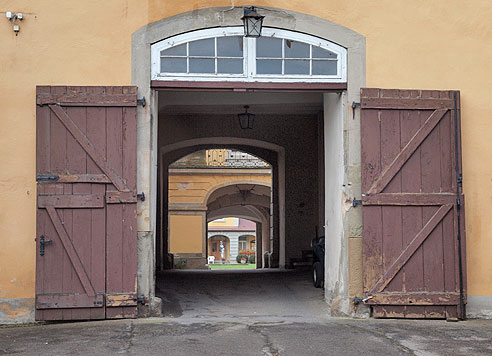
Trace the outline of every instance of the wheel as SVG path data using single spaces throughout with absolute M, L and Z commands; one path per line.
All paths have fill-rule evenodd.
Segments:
M 320 288 L 323 287 L 324 282 L 323 279 L 323 272 L 321 263 L 318 261 L 313 264 L 313 283 L 316 288 Z

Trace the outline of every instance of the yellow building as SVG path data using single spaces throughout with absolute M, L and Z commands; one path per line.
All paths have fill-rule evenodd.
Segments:
M 307 247 L 314 233 L 326 236 L 325 296 L 333 314 L 390 317 L 447 318 L 468 317 L 492 318 L 492 272 L 489 203 L 492 180 L 487 158 L 491 156 L 489 107 L 492 102 L 491 4 L 489 0 L 383 1 L 334 0 L 326 4 L 310 1 L 118 1 L 114 0 L 74 2 L 14 0 L 0 3 L 0 95 L 1 115 L 0 138 L 0 234 L 0 322 L 14 323 L 41 320 L 119 318 L 153 314 L 160 301 L 155 296 L 155 272 L 165 264 L 163 250 L 168 227 L 181 220 L 191 230 L 204 229 L 204 201 L 187 215 L 180 204 L 189 204 L 184 194 L 168 207 L 168 191 L 180 191 L 181 176 L 172 172 L 171 163 L 200 149 L 232 149 L 247 152 L 271 164 L 271 239 L 272 265 L 283 269 Z M 264 17 L 261 38 L 245 36 L 243 24 L 244 8 L 251 5 Z M 184 253 L 203 253 L 203 240 L 176 250 Z M 256 113 L 253 129 L 238 120 L 238 113 Z
M 260 239 L 258 245 L 260 255 L 271 251 L 270 221 L 271 187 L 271 167 L 265 162 L 245 152 L 223 149 L 199 150 L 170 164 L 168 176 L 168 222 L 163 221 L 162 228 L 163 233 L 162 245 L 157 245 L 162 257 L 158 258 L 157 263 L 161 269 L 178 268 L 192 269 L 206 268 L 208 256 L 213 256 L 218 261 L 234 262 L 238 254 L 242 238 L 246 237 L 249 247 L 256 236 Z M 219 248 L 221 241 L 224 249 L 223 254 Z M 261 260 L 257 267 L 262 267 Z M 168 237 L 164 232 L 169 230 Z

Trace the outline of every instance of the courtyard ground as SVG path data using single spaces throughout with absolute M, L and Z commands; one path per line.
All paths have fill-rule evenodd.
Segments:
M 492 321 L 482 320 L 471 320 L 463 322 L 448 322 L 441 320 L 385 320 L 334 318 L 329 316 L 322 290 L 312 287 L 308 272 L 260 272 L 253 270 L 240 271 L 174 271 L 159 275 L 157 279 L 157 292 L 163 299 L 163 318 L 50 324 L 0 328 L 0 354 L 25 355 L 139 355 L 193 356 L 198 355 L 297 356 L 308 355 L 399 355 L 431 356 L 440 355 L 492 355 Z

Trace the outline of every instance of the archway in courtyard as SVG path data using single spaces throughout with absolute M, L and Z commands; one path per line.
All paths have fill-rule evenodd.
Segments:
M 273 226 L 271 217 L 273 212 L 272 195 L 272 186 L 263 182 L 258 182 L 254 184 L 241 184 L 231 183 L 227 185 L 223 184 L 210 191 L 207 197 L 207 222 L 232 216 L 239 219 L 239 221 L 250 221 L 255 223 L 254 232 L 247 236 L 254 236 L 255 243 L 252 247 L 249 242 L 253 239 L 248 239 L 249 246 L 241 246 L 241 228 L 236 231 L 231 231 L 237 245 L 234 246 L 234 256 L 247 249 L 250 255 L 254 250 L 256 267 L 261 268 L 265 266 L 270 266 L 270 256 L 278 252 L 273 249 L 280 245 L 274 242 Z M 266 258 L 268 262 L 264 263 Z
M 204 268 L 207 263 L 209 244 L 207 244 L 207 223 L 211 221 L 211 217 L 219 218 L 235 216 L 257 222 L 260 237 L 264 231 L 266 251 L 272 252 L 275 247 L 275 255 L 279 256 L 279 243 L 278 224 L 274 230 L 270 217 L 272 209 L 272 166 L 252 155 L 240 151 L 221 148 L 195 151 L 163 167 L 162 172 L 162 199 L 160 205 L 165 212 L 162 216 L 161 235 L 157 246 L 162 246 L 163 264 L 162 268 L 167 269 L 182 265 L 187 260 L 185 268 Z M 211 155 L 227 153 L 228 157 L 224 159 L 223 166 L 219 166 L 211 160 Z M 276 236 L 276 243 L 269 237 L 272 235 Z M 234 246 L 237 250 L 237 235 Z
M 205 83 L 190 83 L 189 77 L 183 81 L 165 82 L 165 78 L 155 78 L 149 87 L 148 76 L 142 76 L 141 68 L 152 62 L 149 53 L 144 53 L 138 48 L 149 48 L 150 45 L 179 34 L 179 28 L 185 28 L 190 31 L 213 27 L 237 26 L 242 13 L 240 8 L 225 12 L 218 8 L 198 10 L 194 13 L 181 14 L 171 19 L 164 19 L 141 30 L 134 35 L 134 80 L 142 94 L 152 99 L 150 109 L 140 110 L 145 119 L 154 128 L 139 135 L 142 146 L 142 156 L 145 160 L 146 142 L 152 142 L 152 147 L 160 147 L 157 127 L 161 128 L 163 95 L 158 95 L 164 93 L 164 100 L 173 101 L 184 90 L 196 90 L 200 88 L 215 91 L 219 90 L 229 92 L 237 89 L 247 96 L 252 89 L 286 94 L 286 89 L 306 94 L 316 92 L 323 93 L 318 103 L 324 113 L 324 128 L 318 128 L 318 132 L 324 133 L 324 150 L 322 144 L 320 149 L 325 155 L 325 166 L 320 168 L 320 172 L 312 174 L 320 181 L 327 180 L 316 189 L 324 199 L 314 199 L 319 204 L 327 207 L 312 209 L 308 206 L 313 200 L 304 201 L 296 199 L 291 200 L 290 213 L 300 216 L 309 210 L 320 216 L 310 224 L 323 231 L 328 225 L 329 239 L 333 243 L 329 258 L 330 272 L 327 276 L 330 282 L 325 285 L 331 297 L 343 298 L 340 308 L 347 312 L 347 288 L 348 284 L 347 261 L 342 251 L 347 251 L 347 240 L 343 233 L 347 220 L 353 216 L 352 212 L 343 213 L 342 191 L 325 191 L 325 186 L 341 187 L 348 169 L 343 164 L 352 165 L 358 154 L 348 155 L 348 146 L 343 146 L 343 132 L 350 133 L 345 139 L 352 141 L 358 139 L 359 130 L 355 126 L 352 130 L 346 125 L 350 122 L 343 106 L 357 99 L 359 95 L 359 89 L 364 83 L 365 46 L 363 37 L 354 32 L 328 21 L 297 13 L 265 8 L 275 27 L 307 33 L 343 46 L 350 54 L 347 58 L 347 76 L 345 81 L 335 85 L 320 84 L 307 86 L 302 79 L 295 78 L 282 85 L 248 83 L 226 84 L 221 80 L 212 85 Z M 270 141 L 240 132 L 226 133 L 230 126 L 226 120 L 219 123 L 215 137 L 229 138 L 219 143 L 237 145 L 236 139 L 252 139 L 266 142 Z M 207 138 L 207 130 L 200 126 L 189 126 L 197 136 L 183 138 L 180 134 L 168 139 L 167 146 L 173 146 L 178 149 L 184 147 L 177 141 L 186 141 Z M 301 114 L 306 108 L 291 97 L 276 103 L 283 109 L 289 107 L 291 113 L 298 113 L 295 108 L 301 108 Z M 154 166 L 161 166 L 161 152 L 154 151 L 151 155 L 151 162 Z M 351 182 L 344 188 L 351 197 L 358 188 L 358 183 Z M 162 181 L 155 176 L 149 183 L 155 192 Z M 315 233 L 312 227 L 311 232 L 301 233 L 291 232 L 308 240 Z M 145 294 L 146 285 L 151 286 L 152 282 L 147 283 L 145 279 L 139 285 Z M 214 107 L 212 115 L 225 114 L 219 111 L 223 108 Z M 159 217 L 163 212 L 151 213 L 150 217 L 155 216 L 159 227 Z M 141 239 L 142 251 L 147 251 L 143 245 L 148 243 L 148 239 Z M 311 217 L 302 216 L 299 221 L 310 221 Z M 270 113 L 282 113 L 276 107 Z M 283 129 L 280 125 L 275 133 L 282 133 Z M 289 250 L 287 236 L 284 249 Z M 157 196 L 149 201 L 154 203 L 158 200 Z M 294 224 L 296 219 L 284 219 Z M 219 17 L 213 16 L 217 12 L 222 13 Z M 287 144 L 295 146 L 295 140 Z M 177 22 L 185 27 L 176 27 Z M 347 82 L 352 83 L 347 91 Z M 220 127 L 224 122 L 229 127 Z M 144 209 L 142 219 L 147 215 Z M 202 112 L 202 116 L 207 116 L 207 112 Z M 244 103 L 237 106 L 242 109 Z M 286 214 L 290 207 L 285 207 Z M 305 192 L 295 191 L 301 195 Z M 287 265 L 284 259 L 282 266 Z M 275 144 L 275 139 L 269 142 Z M 286 227 L 284 233 L 290 230 Z
M 323 100 L 323 96 L 318 93 L 223 93 L 198 92 L 167 92 L 159 104 L 161 108 L 159 139 L 163 142 L 176 142 L 165 146 L 166 154 L 163 150 L 161 167 L 165 167 L 171 159 L 181 157 L 200 148 L 233 148 L 256 156 L 271 164 L 273 180 L 273 243 L 279 246 L 273 246 L 272 266 L 285 268 L 290 265 L 291 259 L 300 258 L 304 250 L 309 248 L 311 238 L 324 224 L 324 204 Z M 241 103 L 249 103 L 251 112 L 256 114 L 256 122 L 253 130 L 242 130 L 237 120 L 237 114 L 243 110 Z M 167 183 L 164 181 L 166 173 L 162 173 L 160 181 L 163 192 Z M 290 207 L 286 206 L 287 185 L 289 187 Z M 207 137 L 212 131 L 215 137 Z M 289 217 L 285 216 L 283 211 L 289 212 Z

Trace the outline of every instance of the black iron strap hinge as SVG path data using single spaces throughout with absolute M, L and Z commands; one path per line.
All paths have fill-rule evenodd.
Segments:
M 36 181 L 40 182 L 53 181 L 58 181 L 59 179 L 59 175 L 53 174 L 40 174 L 36 176 Z
M 357 107 L 361 107 L 361 103 L 359 102 L 352 102 L 352 105 L 351 105 L 353 112 L 353 119 L 355 119 L 355 111 Z
M 140 199 L 141 201 L 145 201 L 146 197 L 145 199 L 145 195 L 143 191 L 142 193 L 137 194 L 137 199 Z
M 143 107 L 147 106 L 146 105 L 146 101 L 145 96 L 141 99 L 137 99 L 137 105 L 141 105 Z
M 358 206 L 358 205 L 362 205 L 362 200 L 358 200 L 354 198 L 352 202 L 352 205 L 354 208 Z
M 140 295 L 140 296 L 136 298 L 137 303 L 139 303 L 143 305 L 145 305 L 149 303 L 149 299 L 144 296 L 145 295 Z

